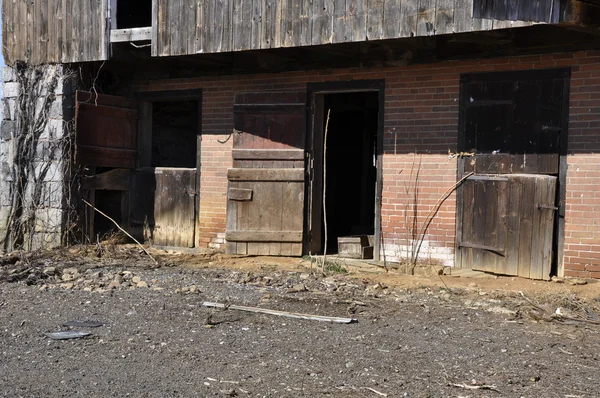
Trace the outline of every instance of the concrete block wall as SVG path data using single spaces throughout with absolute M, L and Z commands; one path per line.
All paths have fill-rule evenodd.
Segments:
M 460 74 L 465 73 L 568 67 L 572 69 L 568 162 L 564 274 L 568 276 L 600 277 L 600 190 L 600 133 L 600 51 L 580 51 L 565 53 L 453 61 L 383 68 L 360 68 L 320 70 L 249 75 L 139 81 L 133 89 L 137 91 L 153 91 L 203 88 L 201 192 L 199 222 L 199 242 L 201 246 L 220 247 L 225 229 L 227 170 L 231 165 L 232 140 L 227 140 L 233 128 L 232 110 L 234 94 L 241 91 L 286 90 L 306 90 L 307 83 L 373 79 L 385 79 L 385 100 L 382 225 L 384 240 L 383 253 L 389 261 L 399 260 L 407 250 L 406 206 L 411 200 L 404 187 L 411 185 L 410 170 L 416 162 L 421 162 L 418 211 L 420 225 L 440 197 L 456 182 L 457 160 L 447 155 L 449 150 L 456 151 L 458 139 L 458 118 Z M 455 196 L 451 195 L 443 204 L 426 233 L 421 256 L 424 260 L 435 259 L 452 266 L 454 259 L 456 206 Z
M 61 244 L 64 230 L 66 202 L 66 192 L 65 169 L 69 156 L 64 151 L 64 143 L 68 134 L 67 125 L 73 114 L 74 86 L 65 73 L 65 67 L 60 65 L 44 66 L 40 85 L 44 84 L 55 77 L 59 80 L 52 94 L 43 86 L 38 87 L 41 96 L 36 99 L 35 115 L 40 115 L 44 100 L 50 93 L 53 98 L 47 109 L 48 118 L 36 144 L 35 154 L 31 160 L 34 166 L 36 179 L 41 181 L 37 194 L 40 198 L 37 204 L 31 205 L 35 189 L 32 183 L 28 185 L 24 195 L 25 206 L 35 210 L 35 218 L 34 235 L 26 237 L 25 247 L 33 249 L 54 247 Z M 22 79 L 15 68 L 7 66 L 2 69 L 3 80 L 2 123 L 0 130 L 0 238 L 5 237 L 8 219 L 11 209 L 11 194 L 15 188 L 13 169 L 21 112 L 19 98 L 23 93 Z

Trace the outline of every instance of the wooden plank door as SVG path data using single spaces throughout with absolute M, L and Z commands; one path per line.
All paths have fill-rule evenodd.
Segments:
M 235 125 L 233 149 L 233 168 L 228 171 L 227 237 L 227 253 L 257 255 L 302 255 L 305 184 L 305 166 L 304 155 L 306 120 L 306 93 L 242 93 L 235 96 L 234 115 Z
M 153 244 L 161 246 L 188 247 L 194 247 L 196 180 L 196 169 L 170 168 L 155 168 L 155 175 L 156 187 L 155 192 Z
M 124 168 L 135 168 L 137 148 L 137 121 L 138 117 L 137 102 L 133 99 L 87 92 L 77 91 L 76 96 L 76 125 L 75 162 L 82 165 Z
M 474 175 L 466 180 L 462 188 L 462 205 L 457 247 L 460 252 L 461 266 L 497 274 L 518 276 L 536 279 L 549 279 L 552 263 L 553 240 L 557 178 L 555 176 L 539 175 L 514 174 L 501 176 L 495 175 Z

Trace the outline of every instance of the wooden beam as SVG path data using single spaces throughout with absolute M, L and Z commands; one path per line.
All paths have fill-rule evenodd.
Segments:
M 253 190 L 251 189 L 237 188 L 229 188 L 228 194 L 228 198 L 229 200 L 240 201 L 250 201 L 252 200 Z
M 233 242 L 278 242 L 297 243 L 301 243 L 303 232 L 301 231 L 231 231 L 226 233 L 226 241 Z
M 229 181 L 295 181 L 299 182 L 304 181 L 304 169 L 248 169 L 232 168 L 228 170 L 228 177 Z
M 274 149 L 233 149 L 232 154 L 234 160 L 304 160 L 304 149 L 290 149 L 286 150 Z
M 140 27 L 142 28 L 119 29 L 115 29 L 111 30 L 110 35 L 110 43 L 124 42 L 147 41 L 152 40 L 153 27 Z
M 82 182 L 82 188 L 85 189 L 108 190 L 127 191 L 130 189 L 130 169 L 116 169 L 104 173 L 92 176 L 88 178 L 84 178 Z

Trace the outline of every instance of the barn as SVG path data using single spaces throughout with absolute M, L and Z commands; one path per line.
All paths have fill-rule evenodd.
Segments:
M 387 262 L 424 262 L 537 279 L 549 279 L 552 275 L 600 278 L 600 60 L 599 1 L 559 0 L 136 0 L 5 0 L 2 5 L 4 54 L 7 66 L 3 74 L 4 108 L 0 146 L 0 233 L 4 250 L 64 244 L 67 240 L 94 241 L 113 226 L 90 206 L 104 212 L 132 234 L 154 245 L 222 249 L 234 254 L 295 256 L 342 252 L 357 246 L 356 256 Z

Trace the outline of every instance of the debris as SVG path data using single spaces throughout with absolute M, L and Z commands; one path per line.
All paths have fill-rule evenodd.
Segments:
M 296 284 L 291 288 L 287 290 L 287 293 L 291 293 L 304 292 L 308 290 L 304 284 Z
M 54 267 L 46 267 L 43 272 L 43 274 L 47 276 L 51 276 L 55 275 L 56 271 L 56 268 Z
M 132 236 L 126 231 L 114 220 L 96 208 L 91 204 L 85 200 L 82 200 L 83 202 L 97 212 L 105 217 L 116 225 L 118 229 L 119 229 L 124 233 L 130 238 L 135 241 L 145 254 L 151 259 L 152 259 L 155 264 L 158 264 L 157 260 L 147 251 L 139 241 Z
M 44 333 L 46 336 L 54 340 L 59 340 L 76 339 L 86 337 L 91 335 L 91 333 L 90 332 L 80 331 L 60 331 L 62 332 L 58 332 Z
M 95 328 L 99 327 L 104 326 L 104 323 L 95 321 L 88 321 L 75 320 L 67 322 L 66 322 L 62 324 L 62 326 L 67 327 L 80 327 Z
M 448 383 L 449 387 L 450 386 L 467 389 L 470 390 L 489 390 L 494 391 L 500 393 L 496 386 L 492 385 L 472 385 L 453 383 Z
M 363 387 L 363 388 L 372 392 L 380 396 L 387 397 L 388 395 L 388 394 L 380 392 L 372 388 L 368 387 Z
M 240 306 L 209 302 L 204 302 L 203 306 L 211 308 L 215 308 L 230 309 L 234 310 L 266 314 L 270 315 L 281 316 L 299 319 L 311 320 L 345 324 L 355 323 L 359 321 L 354 318 L 328 317 L 324 316 L 294 313 L 283 311 L 264 309 L 264 308 Z

